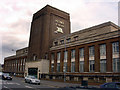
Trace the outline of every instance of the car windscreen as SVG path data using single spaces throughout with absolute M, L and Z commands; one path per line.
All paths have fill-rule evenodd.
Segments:
M 120 83 L 116 83 L 116 87 L 119 88 L 120 88 Z
M 37 78 L 33 76 L 29 76 L 31 77 L 30 78 L 35 79 Z
M 5 76 L 9 76 L 9 74 L 7 73 L 2 74 Z

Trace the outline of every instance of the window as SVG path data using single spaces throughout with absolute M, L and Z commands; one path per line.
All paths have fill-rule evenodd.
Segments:
M 69 38 L 68 37 L 67 42 L 70 42 L 71 40 L 71 38 Z
M 75 41 L 78 40 L 78 36 L 75 36 L 74 39 Z
M 94 46 L 90 46 L 92 47 L 89 47 L 89 56 L 94 56 Z
M 105 88 L 115 88 L 115 84 L 114 83 L 110 83 L 105 85 L 104 84 Z
M 60 52 L 58 52 L 57 55 L 57 60 L 60 60 Z
M 83 57 L 84 57 L 84 48 L 80 48 L 79 50 L 79 54 L 80 58 Z
M 84 72 L 84 61 L 80 61 L 79 70 L 80 72 Z
M 67 72 L 67 62 L 64 62 L 64 64 L 63 71 L 66 72 Z
M 71 65 L 71 72 L 75 72 L 75 62 L 72 62 Z
M 54 72 L 54 64 L 55 63 L 51 64 L 51 72 Z
M 64 54 L 64 62 L 63 71 L 66 72 L 67 72 L 67 53 L 69 52 L 65 51 Z
M 60 52 L 58 52 L 57 55 L 57 72 L 60 72 Z
M 113 72 L 120 72 L 120 62 L 119 58 L 113 58 Z
M 59 41 L 62 43 L 60 44 L 64 44 L 64 40 Z
M 52 53 L 51 56 L 51 60 L 54 61 L 54 53 Z
M 54 72 L 54 53 L 52 53 L 51 56 L 51 72 Z
M 112 50 L 113 54 L 119 53 L 119 42 L 113 42 L 112 45 Z
M 68 52 L 66 50 L 64 53 L 64 60 L 67 60 L 67 56 Z
M 104 60 L 100 60 L 100 72 L 106 72 L 106 59 L 102 59 Z
M 58 44 L 58 42 L 54 42 L 54 45 L 57 46 Z
M 75 50 L 73 50 L 75 49 L 71 50 L 71 58 L 75 58 Z
M 100 56 L 106 55 L 106 44 L 102 44 L 101 46 L 100 44 Z
M 60 63 L 57 63 L 57 72 L 60 72 Z
M 95 61 L 94 60 L 90 60 L 89 63 L 89 70 L 90 72 L 94 72 L 95 68 L 94 63 L 95 65 Z

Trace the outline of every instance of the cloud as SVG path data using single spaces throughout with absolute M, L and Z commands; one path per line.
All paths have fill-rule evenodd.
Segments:
M 90 27 L 104 22 L 111 21 L 117 24 L 118 20 L 117 22 L 117 2 L 118 0 L 110 0 L 112 2 L 110 2 L 107 0 L 75 0 L 77 1 L 69 0 L 33 0 L 35 1 L 31 0 L 3 0 L 1 4 L 0 2 L 0 13 L 1 11 L 0 18 L 0 35 L 2 38 L 2 51 L 3 57 L 0 63 L 4 63 L 3 62 L 4 57 L 15 54 L 15 52 L 10 51 L 13 49 L 19 49 L 25 47 L 27 47 L 29 42 L 29 36 L 31 25 L 32 18 L 33 14 L 39 10 L 43 7 L 48 4 L 61 10 L 66 12 L 70 13 L 71 25 L 71 31 L 74 32 L 80 30 L 84 28 Z

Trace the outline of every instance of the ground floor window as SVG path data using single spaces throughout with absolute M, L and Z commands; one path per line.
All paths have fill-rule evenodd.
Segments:
M 101 61 L 100 59 L 100 72 L 106 72 L 106 59 L 102 59 Z
M 75 62 L 71 62 L 71 72 L 75 72 Z
M 79 71 L 82 72 L 84 72 L 84 61 L 80 61 L 79 67 Z
M 63 68 L 64 66 L 63 71 L 66 72 L 67 72 L 67 62 L 64 62 L 64 64 Z
M 95 64 L 94 66 L 95 62 L 94 60 L 90 60 L 89 63 L 89 72 L 94 72 L 95 68 Z
M 113 72 L 120 72 L 120 62 L 119 58 L 113 58 L 113 63 L 112 61 L 113 65 Z
M 54 64 L 51 64 L 51 72 L 54 72 Z
M 60 72 L 60 63 L 57 63 L 57 72 Z

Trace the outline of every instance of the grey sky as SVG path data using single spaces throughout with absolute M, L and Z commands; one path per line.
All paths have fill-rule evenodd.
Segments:
M 9 0 L 11 1 L 6 0 L 2 0 L 0 4 L 0 13 L 1 11 L 0 18 L 1 22 L 0 23 L 0 46 L 1 46 L 0 50 L 0 55 L 3 54 L 0 57 L 0 63 L 3 63 L 4 56 L 5 57 L 15 54 L 15 52 L 11 50 L 13 49 L 15 50 L 26 47 L 28 46 L 30 29 L 32 18 L 33 14 L 48 4 L 59 9 L 64 11 L 70 13 L 71 25 L 71 31 L 73 32 L 96 25 L 106 22 L 111 21 L 116 24 L 118 24 L 118 1 L 120 0 Z

